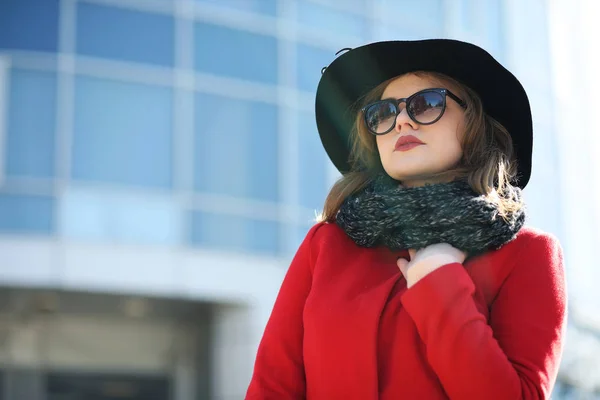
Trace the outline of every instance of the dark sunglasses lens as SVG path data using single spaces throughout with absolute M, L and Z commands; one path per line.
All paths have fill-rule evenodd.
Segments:
M 372 133 L 379 134 L 387 133 L 394 125 L 397 112 L 397 109 L 395 105 L 392 101 L 383 101 L 370 105 L 365 112 L 365 120 L 367 127 Z
M 409 112 L 418 123 L 426 124 L 434 121 L 442 114 L 444 107 L 444 97 L 442 94 L 435 92 L 424 92 L 412 98 L 408 108 Z

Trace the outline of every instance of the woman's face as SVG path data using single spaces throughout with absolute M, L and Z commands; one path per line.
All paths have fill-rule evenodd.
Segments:
M 462 107 L 447 95 L 445 112 L 438 121 L 430 125 L 421 125 L 410 119 L 405 109 L 405 103 L 400 104 L 400 112 L 397 117 L 394 128 L 386 134 L 376 136 L 376 142 L 382 164 L 386 173 L 406 186 L 420 186 L 426 183 L 435 183 L 432 175 L 446 171 L 454 167 L 462 157 L 462 150 L 460 142 L 463 134 L 464 124 L 464 111 Z M 442 85 L 430 79 L 406 73 L 391 82 L 385 89 L 380 99 L 395 98 L 406 98 L 423 89 L 442 87 L 450 90 L 455 94 L 459 95 L 455 89 Z

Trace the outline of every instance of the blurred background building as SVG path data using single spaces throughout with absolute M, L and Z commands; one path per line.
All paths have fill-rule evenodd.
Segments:
M 320 145 L 313 114 L 314 96 L 322 68 L 330 63 L 338 50 L 377 40 L 446 37 L 471 41 L 484 47 L 517 75 L 528 91 L 533 108 L 536 133 L 533 178 L 526 191 L 531 223 L 558 236 L 565 247 L 572 311 L 565 357 L 555 399 L 599 399 L 600 318 L 596 315 L 600 302 L 592 277 L 600 278 L 594 251 L 600 243 L 598 204 L 600 185 L 588 184 L 597 174 L 589 131 L 597 102 L 586 78 L 595 70 L 578 63 L 590 54 L 582 39 L 592 37 L 581 27 L 594 25 L 585 2 L 526 0 L 0 0 L 0 366 L 0 400 L 118 399 L 141 400 L 241 399 L 250 379 L 255 352 L 287 265 L 311 224 L 337 174 Z

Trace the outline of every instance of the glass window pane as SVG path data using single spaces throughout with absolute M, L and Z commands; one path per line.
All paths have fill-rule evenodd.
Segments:
M 72 162 L 72 175 L 75 179 L 157 187 L 171 187 L 172 113 L 172 89 L 86 77 L 76 77 L 75 98 L 75 113 Z
M 328 168 L 329 162 L 325 151 L 321 143 L 316 126 L 314 113 L 302 112 L 299 116 L 298 138 L 299 162 L 299 204 L 303 207 L 311 209 L 311 214 L 306 217 L 310 218 L 314 218 L 314 210 L 320 213 L 322 210 L 328 187 Z
M 484 10 L 485 8 L 485 21 L 482 25 L 485 30 L 485 35 L 487 39 L 487 44 L 486 49 L 496 58 L 503 62 L 502 57 L 502 51 L 504 47 L 503 41 L 506 36 L 503 30 L 504 27 L 502 19 L 503 10 L 501 2 L 497 0 L 489 0 L 485 2 Z
M 421 31 L 416 30 L 405 27 L 399 27 L 395 25 L 387 24 L 381 24 L 376 27 L 376 34 L 377 40 L 418 40 L 427 39 L 431 37 L 427 32 L 427 30 Z
M 52 73 L 14 69 L 10 72 L 8 122 L 7 139 L 6 137 L 7 160 L 6 171 L 8 175 L 36 177 L 52 177 L 54 173 L 56 105 L 56 75 Z
M 53 230 L 54 198 L 47 196 L 37 196 L 2 194 L 0 193 L 0 231 L 12 233 L 31 233 L 50 234 Z
M 279 247 L 280 224 L 276 222 L 254 219 L 238 216 L 210 213 L 198 211 L 192 213 L 191 244 L 198 246 L 204 246 L 227 251 L 250 251 L 259 253 L 274 254 L 279 253 Z
M 429 37 L 442 35 L 444 23 L 444 0 L 422 0 L 418 1 L 410 0 L 379 0 L 382 17 L 386 20 L 392 22 L 394 26 L 403 25 L 408 26 L 412 29 L 416 28 L 423 31 L 423 33 Z M 410 16 L 410 18 L 404 18 L 399 25 L 398 20 L 403 17 Z M 398 36 L 391 39 L 401 39 Z
M 315 224 L 313 223 L 314 224 L 300 225 L 295 226 L 295 234 L 296 232 L 295 241 L 295 246 L 293 251 L 296 252 L 304 239 L 305 239 L 308 232 L 312 227 Z
M 303 44 L 297 44 L 297 86 L 299 89 L 315 93 L 321 76 L 321 72 L 322 68 L 328 66 L 335 58 L 335 51 L 331 50 L 327 50 Z
M 320 4 L 305 0 L 297 1 L 297 19 L 300 24 L 315 28 L 331 31 L 332 34 L 343 36 L 351 36 L 361 38 L 366 35 L 368 27 L 365 18 L 359 15 L 328 7 Z
M 285 256 L 289 257 L 297 253 L 298 249 L 302 242 L 305 238 L 309 230 L 315 223 L 313 218 L 312 222 L 305 224 L 293 224 L 291 223 L 284 226 L 291 231 L 289 231 L 290 237 L 285 244 L 285 248 L 282 252 Z
M 277 107 L 269 104 L 229 98 L 206 94 L 198 94 L 196 98 L 195 111 L 196 120 L 195 129 L 195 189 L 201 191 L 271 201 L 279 200 L 278 167 Z
M 277 0 L 196 0 L 197 2 L 202 3 L 206 3 L 213 4 L 228 8 L 245 11 L 265 14 L 270 15 L 276 15 L 277 9 Z
M 274 37 L 236 30 L 211 24 L 197 23 L 195 27 L 195 66 L 197 70 L 214 74 L 266 83 L 277 83 L 278 79 L 277 56 L 277 41 Z
M 59 0 L 2 0 L 0 3 L 0 48 L 17 49 L 39 51 L 56 52 L 58 47 L 58 26 Z
M 336 6 L 354 10 L 357 11 L 364 11 L 365 1 L 368 5 L 372 4 L 373 0 L 344 0 L 342 4 L 340 4 L 339 0 L 316 0 L 317 2 L 331 6 Z M 314 0 L 301 0 L 304 1 L 316 1 Z
M 477 6 L 473 0 L 460 0 L 456 3 L 458 3 L 460 22 L 461 29 L 466 30 L 473 30 L 476 26 L 477 10 Z M 477 0 L 480 2 L 482 0 Z
M 162 197 L 154 197 L 142 194 L 101 193 L 82 189 L 69 189 L 64 195 L 60 203 L 62 235 L 73 238 L 98 239 L 129 243 L 152 244 L 177 244 L 181 242 L 182 220 L 179 208 L 172 200 Z
M 120 8 L 84 3 L 79 3 L 77 11 L 77 51 L 82 54 L 112 59 L 170 66 L 174 65 L 174 19 L 170 16 L 133 11 Z

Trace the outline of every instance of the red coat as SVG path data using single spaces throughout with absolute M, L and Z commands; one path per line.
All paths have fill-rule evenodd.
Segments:
M 476 399 L 549 399 L 560 362 L 566 318 L 566 292 L 561 249 L 554 237 L 529 228 L 523 228 L 516 239 L 499 250 L 469 259 L 463 264 L 448 264 L 432 272 L 409 289 L 395 262 L 399 254 L 383 249 L 359 248 L 336 224 L 318 224 L 310 230 L 290 266 L 279 293 L 259 347 L 252 379 L 247 392 L 246 400 L 276 400 L 299 399 L 319 400 Z

